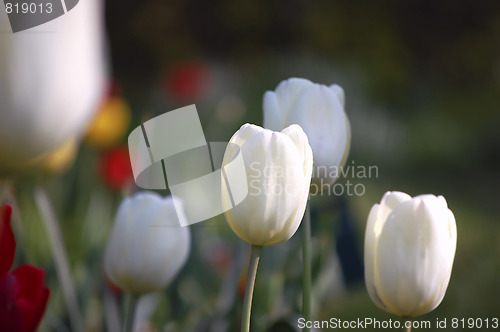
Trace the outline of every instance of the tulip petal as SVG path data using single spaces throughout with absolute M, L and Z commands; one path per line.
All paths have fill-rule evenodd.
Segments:
M 244 142 L 241 146 L 241 151 L 246 167 L 246 173 L 249 184 L 249 193 L 243 202 L 225 213 L 228 223 L 236 234 L 249 243 L 257 245 L 274 245 L 288 240 L 295 232 L 299 225 L 305 209 L 305 204 L 309 190 L 310 176 L 312 164 L 312 151 L 306 147 L 307 138 L 299 126 L 292 126 L 281 133 L 260 128 L 250 136 L 247 136 L 248 127 L 244 126 L 232 137 L 231 142 Z M 232 150 L 225 150 L 224 165 L 231 159 Z M 247 139 L 239 138 L 241 130 L 241 136 Z M 227 206 L 227 200 L 222 199 Z M 305 171 L 309 168 L 309 174 Z
M 15 303 L 17 295 L 19 292 L 19 286 L 14 276 L 10 273 L 0 277 L 0 331 L 16 331 L 15 327 L 16 323 L 13 314 L 15 310 Z
M 258 126 L 251 124 L 245 123 L 247 124 L 242 125 L 238 131 L 232 136 L 229 142 L 232 143 L 236 144 L 241 147 L 249 137 L 261 131 L 263 129 Z
M 31 321 L 31 325 L 27 325 L 27 331 L 36 331 L 36 330 L 40 323 L 46 310 L 46 309 L 50 295 L 50 289 L 45 287 L 44 286 L 41 299 L 36 308 L 36 310 Z
M 376 305 L 389 312 L 402 316 L 417 316 L 433 310 L 442 300 L 449 282 L 456 248 L 456 223 L 452 212 L 448 208 L 446 201 L 443 196 L 423 195 L 412 198 L 407 194 L 399 192 L 387 192 L 382 199 L 380 205 L 374 205 L 368 218 L 365 236 L 365 273 L 366 285 L 370 296 Z
M 0 114 L 0 167 L 9 169 L 56 148 L 70 138 L 81 133 L 91 118 L 104 92 L 105 68 L 103 37 L 102 2 L 97 0 L 81 1 L 81 3 L 63 16 L 39 26 L 31 28 L 28 33 L 0 33 L 0 99 L 2 103 Z
M 29 299 L 31 303 L 39 303 L 42 297 L 42 291 L 44 287 L 45 275 L 44 270 L 30 265 L 22 265 L 15 269 L 12 273 L 15 277 L 20 286 L 20 290 L 19 297 L 25 298 Z
M 293 204 L 296 200 L 296 196 L 299 191 L 294 188 L 287 190 L 286 194 L 289 199 L 284 199 L 283 191 L 286 185 L 295 187 L 296 183 L 285 184 L 282 180 L 291 178 L 289 172 L 296 173 L 297 169 L 293 165 L 302 165 L 297 152 L 284 142 L 284 138 L 278 133 L 272 133 L 263 131 L 254 135 L 247 140 L 242 151 L 245 162 L 251 160 L 250 172 L 246 174 L 248 179 L 253 179 L 254 186 L 258 185 L 261 191 L 257 193 L 249 192 L 248 201 L 242 208 L 237 207 L 235 212 L 237 222 L 252 243 L 263 245 L 276 234 L 290 217 L 290 211 L 294 210 Z M 250 223 L 244 216 L 254 214 Z M 260 208 L 260 213 L 256 213 L 255 208 Z
M 106 274 L 112 282 L 127 292 L 139 294 L 158 291 L 164 288 L 178 272 L 188 258 L 190 245 L 190 233 L 188 227 L 180 227 L 168 226 L 176 223 L 167 220 L 173 219 L 178 220 L 178 213 L 171 197 L 163 198 L 156 193 L 148 192 L 141 192 L 123 201 L 118 210 L 114 227 L 109 240 L 104 257 L 104 267 Z
M 328 87 L 316 84 L 311 84 L 303 90 L 297 99 L 290 112 L 290 118 L 296 120 L 296 123 L 300 124 L 304 131 L 308 136 L 314 155 L 314 165 L 319 166 L 339 167 L 347 145 L 347 133 L 345 115 L 342 107 L 336 95 Z M 329 169 L 325 174 L 330 174 L 333 170 Z
M 304 176 L 308 176 L 312 171 L 312 166 L 311 159 L 313 161 L 312 150 L 309 144 L 307 136 L 299 125 L 292 125 L 282 130 L 282 133 L 288 136 L 292 141 L 295 145 L 298 151 L 299 155 L 302 158 L 304 167 Z
M 299 153 L 299 156 L 303 156 L 303 161 L 304 177 L 303 186 L 299 200 L 297 207 L 290 217 L 286 226 L 270 240 L 268 245 L 275 245 L 284 242 L 283 239 L 288 240 L 296 231 L 300 225 L 304 215 L 307 203 L 312 174 L 313 161 L 312 150 L 308 142 L 307 137 L 299 125 L 291 125 L 283 130 L 282 132 L 291 138 L 295 143 Z
M 390 297 L 385 294 L 385 290 L 380 284 L 380 273 L 377 265 L 377 261 L 379 254 L 379 242 L 387 217 L 398 204 L 412 198 L 408 195 L 401 192 L 386 192 L 383 197 L 380 204 L 375 204 L 372 208 L 369 215 L 367 225 L 365 236 L 365 278 L 368 291 L 371 298 L 379 307 L 392 312 L 396 310 Z
M 264 116 L 263 123 L 264 127 L 275 131 L 279 131 L 283 126 L 284 120 L 282 117 L 282 115 L 278 100 L 275 93 L 270 91 L 268 91 L 264 94 L 263 103 Z
M 288 125 L 299 124 L 307 135 L 314 154 L 314 161 L 313 182 L 320 186 L 330 184 L 338 178 L 339 170 L 346 162 L 350 148 L 350 125 L 344 110 L 345 98 L 343 90 L 339 85 L 328 86 L 316 84 L 306 79 L 292 78 L 280 83 L 274 92 L 267 92 L 264 96 L 264 126 L 274 130 L 278 130 Z
M 344 151 L 341 161 L 339 165 L 339 168 L 342 169 L 346 163 L 348 158 L 351 146 L 351 129 L 350 122 L 347 116 L 345 116 L 346 128 L 346 140 L 347 144 Z
M 344 91 L 342 87 L 336 84 L 334 84 L 330 86 L 330 88 L 337 96 L 339 100 L 339 101 L 343 108 L 345 107 L 345 95 Z
M 377 218 L 385 222 L 394 209 L 401 203 L 407 201 L 411 200 L 411 196 L 405 193 L 396 191 L 387 191 L 384 195 L 381 201 L 380 206 L 379 214 Z M 375 230 L 380 234 L 382 228 Z
M 11 206 L 7 204 L 0 208 L 0 273 L 0 277 L 6 274 L 9 270 L 13 263 L 15 255 L 16 244 L 13 232 L 11 227 L 10 222 L 12 211 Z
M 442 205 L 435 196 L 430 197 L 417 197 L 399 204 L 388 217 L 379 240 L 375 268 L 379 275 L 377 289 L 382 289 L 381 297 L 385 304 L 390 303 L 394 313 L 404 316 L 412 316 L 425 313 L 435 308 L 443 297 L 450 277 L 454 254 L 454 246 L 450 246 L 448 215 L 447 209 L 442 209 Z
M 370 297 L 375 304 L 381 308 L 385 309 L 386 305 L 383 303 L 378 294 L 374 282 L 374 265 L 376 253 L 376 245 L 380 232 L 381 226 L 376 223 L 383 223 L 383 220 L 377 218 L 379 213 L 380 205 L 376 203 L 371 209 L 369 213 L 365 234 L 364 253 L 365 284 Z M 374 231 L 379 228 L 378 232 Z
M 20 331 L 35 331 L 41 320 L 45 311 L 50 291 L 44 286 L 45 274 L 44 270 L 30 265 L 22 265 L 12 272 L 19 287 L 19 292 L 17 296 L 16 303 L 15 320 L 18 322 Z
M 279 105 L 280 110 L 282 113 L 282 117 L 289 125 L 294 123 L 288 123 L 290 112 L 297 99 L 304 89 L 312 84 L 312 82 L 306 79 L 300 78 L 291 78 L 281 82 L 277 87 L 275 91 Z M 286 123 L 282 123 L 283 126 L 287 125 Z M 282 129 L 278 128 L 277 130 Z

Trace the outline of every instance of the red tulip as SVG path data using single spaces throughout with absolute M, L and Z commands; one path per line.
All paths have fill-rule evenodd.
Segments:
M 171 66 L 166 72 L 164 80 L 164 86 L 168 94 L 177 101 L 181 103 L 192 101 L 192 100 L 201 98 L 208 90 L 210 82 L 208 68 L 203 63 L 195 61 L 182 61 Z
M 44 279 L 45 275 L 44 270 L 27 264 L 19 266 L 12 272 L 8 272 L 13 264 L 15 252 L 16 244 L 10 221 L 12 210 L 9 205 L 5 205 L 0 211 L 0 331 L 25 332 L 30 332 L 36 330 L 41 320 L 46 308 L 50 292 L 48 288 L 44 287 Z
M 133 181 L 133 174 L 128 149 L 127 145 L 121 146 L 102 152 L 99 162 L 99 170 L 101 178 L 111 189 L 120 190 Z

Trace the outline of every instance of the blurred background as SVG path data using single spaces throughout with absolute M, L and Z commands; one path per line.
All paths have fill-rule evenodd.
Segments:
M 450 285 L 441 306 L 419 320 L 463 318 L 491 318 L 499 316 L 500 228 L 499 186 L 500 182 L 500 7 L 497 1 L 381 1 L 254 1 L 232 0 L 129 1 L 107 0 L 105 19 L 108 41 L 110 79 L 105 97 L 97 111 L 111 114 L 99 132 L 92 134 L 92 127 L 68 166 L 18 175 L 3 199 L 16 202 L 18 254 L 15 262 L 28 262 L 45 268 L 52 294 L 41 331 L 67 331 L 71 330 L 47 235 L 31 192 L 41 185 L 49 195 L 60 223 L 86 331 L 106 331 L 105 297 L 107 285 L 101 272 L 101 258 L 117 207 L 123 196 L 134 191 L 126 147 L 128 133 L 146 120 L 179 107 L 196 104 L 207 141 L 227 141 L 244 122 L 262 125 L 262 95 L 288 77 L 303 77 L 322 84 L 340 84 L 345 90 L 346 111 L 352 126 L 352 145 L 347 165 L 373 167 L 379 171 L 364 179 L 350 174 L 337 182 L 358 184 L 364 192 L 323 195 L 312 200 L 313 224 L 313 248 L 314 318 L 327 320 L 333 317 L 345 320 L 369 317 L 385 320 L 396 318 L 378 309 L 370 300 L 364 286 L 362 260 L 364 229 L 368 212 L 387 190 L 401 190 L 413 195 L 429 193 L 444 195 L 457 220 L 458 244 Z M 184 269 L 158 300 L 157 307 L 143 326 L 144 331 L 235 331 L 239 329 L 243 282 L 250 248 L 232 233 L 222 216 L 192 226 L 192 253 Z M 264 249 L 256 286 L 252 317 L 255 331 L 296 331 L 301 305 L 301 273 L 300 234 L 287 243 Z M 119 313 L 123 311 L 124 295 L 115 295 Z M 107 141 L 102 132 L 111 133 L 115 128 L 118 133 Z

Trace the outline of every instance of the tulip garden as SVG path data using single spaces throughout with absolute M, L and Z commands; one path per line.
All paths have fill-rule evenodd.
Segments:
M 212 6 L 196 0 L 174 3 L 82 0 L 62 16 L 21 32 L 9 32 L 7 13 L 0 13 L 0 282 L 0 332 L 132 331 L 186 332 L 376 330 L 414 331 L 427 330 L 500 330 L 500 301 L 498 297 L 500 262 L 498 187 L 499 112 L 494 111 L 500 82 L 498 72 L 498 9 L 458 5 L 452 10 L 438 4 L 428 6 L 414 1 L 383 10 L 361 0 L 367 11 L 342 3 L 289 4 L 290 8 L 267 3 L 239 5 L 223 1 Z

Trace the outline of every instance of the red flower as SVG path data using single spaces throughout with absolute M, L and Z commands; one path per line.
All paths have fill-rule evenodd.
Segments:
M 116 190 L 120 190 L 128 184 L 132 182 L 133 178 L 133 174 L 129 154 L 128 147 L 125 145 L 105 151 L 101 154 L 99 162 L 99 170 L 101 178 L 109 187 Z
M 192 101 L 194 99 L 198 99 L 204 95 L 207 91 L 209 86 L 209 72 L 203 63 L 194 61 L 184 61 L 175 64 L 168 69 L 165 75 L 164 82 L 164 87 L 170 96 L 180 103 Z
M 0 331 L 21 332 L 30 332 L 36 330 L 41 320 L 46 308 L 50 292 L 48 288 L 44 287 L 44 270 L 27 264 L 20 266 L 10 273 L 8 272 L 13 264 L 15 252 L 16 244 L 10 221 L 12 210 L 9 205 L 5 205 L 0 210 Z

